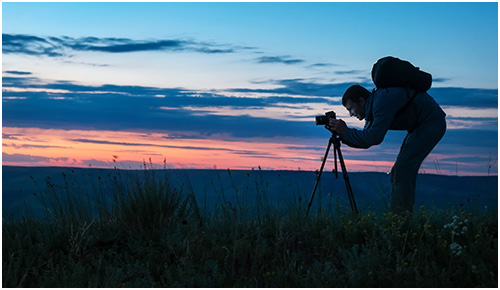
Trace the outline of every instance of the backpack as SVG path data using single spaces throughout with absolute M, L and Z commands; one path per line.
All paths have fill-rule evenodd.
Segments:
M 414 104 L 414 100 L 419 92 L 424 92 L 430 89 L 432 82 L 432 75 L 419 69 L 420 68 L 413 66 L 410 62 L 394 57 L 388 56 L 380 59 L 374 64 L 371 73 L 373 81 L 377 89 L 392 87 L 406 87 L 408 102 L 395 114 L 396 118 L 408 110 Z M 417 127 L 416 123 L 407 131 L 412 132 Z M 409 89 L 414 90 L 414 94 L 411 97 Z M 416 110 L 415 106 L 412 107 Z
M 394 57 L 388 56 L 380 59 L 374 64 L 371 73 L 372 79 L 377 89 L 381 88 L 396 87 L 404 87 L 412 89 L 418 92 L 426 91 L 430 89 L 432 82 L 432 75 L 419 69 L 420 68 L 413 66 L 410 62 Z

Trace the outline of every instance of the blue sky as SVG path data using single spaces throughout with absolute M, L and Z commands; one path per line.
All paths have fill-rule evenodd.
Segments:
M 3 164 L 24 165 L 55 165 L 111 167 L 118 158 L 123 166 L 136 166 L 149 158 L 158 163 L 165 161 L 172 168 L 250 168 L 260 166 L 271 169 L 316 169 L 328 140 L 328 132 L 314 125 L 314 116 L 332 109 L 351 126 L 362 127 L 363 123 L 350 118 L 340 103 L 341 94 L 350 84 L 359 83 L 373 89 L 370 77 L 371 66 L 379 58 L 390 54 L 405 59 L 433 74 L 434 82 L 430 93 L 448 114 L 448 132 L 423 165 L 422 172 L 452 174 L 484 174 L 497 172 L 498 130 L 498 3 L 165 3 L 4 3 L 2 7 Z M 391 132 L 382 144 L 364 151 L 343 147 L 346 161 L 353 170 L 388 171 L 397 154 L 405 132 Z

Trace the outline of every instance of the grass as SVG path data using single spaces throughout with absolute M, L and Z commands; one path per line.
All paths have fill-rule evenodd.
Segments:
M 324 207 L 304 218 L 307 202 L 297 202 L 279 210 L 266 201 L 265 181 L 256 179 L 244 194 L 250 195 L 254 186 L 257 210 L 252 211 L 245 202 L 227 203 L 223 192 L 219 192 L 219 201 L 213 211 L 202 210 L 192 191 L 173 187 L 168 181 L 168 176 L 150 175 L 144 181 L 115 178 L 112 185 L 99 183 L 88 191 L 66 180 L 59 188 L 48 180 L 46 191 L 42 195 L 46 211 L 44 218 L 33 218 L 27 213 L 21 218 L 4 219 L 2 228 L 3 256 L 2 287 L 292 287 L 498 287 L 498 220 L 496 211 L 468 212 L 457 209 L 427 211 L 422 207 L 412 215 L 407 217 L 383 211 L 362 211 L 358 216 L 340 208 Z M 87 196 L 94 196 L 97 202 L 90 202 Z

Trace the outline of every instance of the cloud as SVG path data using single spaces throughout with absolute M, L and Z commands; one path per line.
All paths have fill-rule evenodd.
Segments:
M 472 146 L 484 148 L 494 148 L 498 149 L 498 131 L 484 130 L 451 130 L 446 133 L 446 138 L 455 138 L 456 142 L 460 144 L 460 142 L 467 145 Z M 471 141 L 468 142 L 464 142 L 464 136 Z M 484 153 L 482 152 L 474 152 L 475 154 L 480 153 Z
M 300 59 L 294 59 L 290 57 L 292 56 L 264 56 L 259 58 L 255 60 L 259 63 L 265 64 L 272 63 L 279 63 L 289 65 L 299 64 L 304 62 L 304 60 Z
M 62 56 L 62 53 L 60 52 L 61 48 L 52 42 L 44 38 L 35 36 L 27 35 L 20 35 L 2 34 L 2 53 L 4 54 L 15 53 L 33 55 L 44 55 L 52 57 Z
M 352 83 L 327 83 L 329 84 L 316 83 L 302 79 L 285 79 L 272 81 L 270 83 L 281 86 L 273 89 L 247 89 L 243 88 L 233 89 L 227 90 L 233 92 L 250 93 L 287 94 L 291 95 L 308 96 L 331 97 L 337 97 L 342 96 L 345 91 Z
M 337 67 L 341 65 L 330 63 L 315 63 L 310 65 L 309 66 L 309 67 L 314 68 L 318 68 L 333 67 Z
M 429 90 L 429 94 L 434 97 L 439 104 L 443 106 L 459 106 L 463 107 L 486 108 L 498 108 L 498 90 L 490 89 L 472 89 L 466 88 L 448 87 L 443 88 L 432 88 Z
M 322 138 L 325 134 L 324 129 L 314 125 L 314 116 L 332 108 L 342 114 L 340 96 L 352 83 L 323 84 L 301 79 L 274 80 L 269 82 L 279 86 L 273 89 L 253 89 L 239 88 L 226 91 L 222 93 L 192 91 L 182 88 L 166 88 L 110 85 L 94 86 L 79 85 L 69 82 L 58 82 L 48 83 L 30 76 L 22 77 L 3 77 L 3 125 L 7 127 L 35 127 L 44 128 L 108 130 L 147 132 L 168 132 L 170 136 L 188 136 L 192 138 L 209 138 L 213 136 L 225 136 L 229 138 L 271 138 L 275 137 L 310 138 Z M 449 130 L 457 131 L 466 136 L 472 130 L 486 130 L 495 134 L 498 122 L 495 112 L 497 104 L 497 90 L 450 88 L 437 88 L 430 92 L 439 103 L 450 111 L 449 121 Z M 475 142 L 468 138 L 453 142 Z M 486 134 L 488 143 L 495 136 Z M 145 144 L 118 144 L 133 146 Z M 17 137 L 4 135 L 4 139 Z M 24 91 L 17 91 L 13 88 L 23 88 Z M 234 93 L 239 97 L 231 97 Z
M 433 78 L 432 81 L 434 83 L 442 83 L 452 80 L 449 78 Z
M 343 75 L 353 75 L 362 73 L 366 73 L 366 71 L 360 70 L 349 70 L 347 71 L 335 71 L 336 74 Z
M 20 139 L 17 137 L 22 137 L 22 135 L 16 134 L 8 134 L 2 133 L 2 139 L 7 139 L 16 140 Z
M 110 65 L 108 64 L 95 63 L 87 62 L 78 62 L 66 60 L 63 60 L 63 63 L 70 64 L 76 64 L 89 66 L 96 67 L 110 67 Z
M 31 72 L 17 71 L 5 71 L 3 72 L 7 74 L 18 75 L 29 75 L 33 74 Z
M 102 38 L 92 37 L 74 38 L 65 36 L 61 37 L 42 37 L 29 35 L 13 34 L 3 34 L 2 46 L 4 54 L 24 54 L 42 56 L 57 57 L 70 55 L 72 51 L 90 51 L 106 53 L 126 53 L 150 51 L 160 51 L 181 52 L 185 51 L 209 54 L 233 53 L 237 50 L 250 49 L 254 48 L 218 44 L 206 42 L 199 42 L 191 40 L 170 39 L 152 40 L 136 40 L 125 38 Z
M 240 150 L 221 147 L 213 147 L 191 146 L 179 146 L 160 144 L 130 143 L 132 142 L 116 142 L 103 140 L 81 139 L 72 139 L 69 141 L 83 143 L 99 144 L 110 145 L 133 146 L 140 146 L 166 148 L 189 150 L 215 151 L 230 152 L 235 154 L 256 157 L 260 157 L 264 156 L 269 157 L 274 155 L 270 153 L 261 151 L 249 150 L 243 148 Z M 137 153 L 137 150 L 132 151 Z M 152 154 L 148 152 L 149 156 Z
M 68 44 L 73 50 L 94 51 L 116 53 L 143 51 L 168 50 L 180 50 L 187 45 L 185 42 L 177 40 L 167 40 L 144 42 L 135 42 L 131 40 L 120 40 L 98 39 L 92 38 L 92 41 L 84 40 L 73 40 L 74 44 Z
M 33 163 L 42 162 L 46 162 L 50 161 L 50 158 L 46 157 L 29 155 L 23 154 L 9 154 L 2 152 L 2 161 L 5 162 L 17 162 L 21 163 L 28 162 L 35 162 Z
M 47 145 L 42 145 L 28 144 L 24 144 L 20 145 L 12 144 L 2 143 L 2 146 L 6 147 L 10 147 L 18 149 L 34 149 L 34 148 L 38 149 L 57 148 L 70 148 L 68 147 L 61 146 Z
M 494 119 L 498 118 L 498 108 L 483 108 L 471 107 L 449 106 L 441 106 L 446 113 L 448 117 L 468 119 L 475 119 L 479 118 L 490 119 Z
M 150 144 L 141 143 L 121 142 L 115 142 L 103 140 L 80 139 L 72 139 L 70 140 L 74 142 L 85 143 L 99 144 L 110 145 L 135 146 L 149 146 L 154 147 L 171 148 L 182 149 L 197 150 L 220 151 L 234 151 L 234 150 L 226 148 L 201 147 L 197 146 L 174 146 L 170 145 Z
M 286 136 L 296 135 L 298 131 L 302 131 L 306 128 L 301 124 L 291 124 L 284 120 L 274 120 L 263 117 L 258 118 L 245 115 L 228 116 L 224 115 L 217 116 L 200 114 L 198 110 L 188 110 L 187 106 L 195 106 L 196 108 L 230 106 L 236 105 L 243 108 L 249 106 L 265 107 L 265 101 L 261 99 L 249 98 L 233 98 L 223 97 L 213 94 L 207 94 L 202 97 L 189 95 L 193 92 L 180 92 L 176 90 L 171 91 L 144 87 L 143 91 L 136 87 L 123 87 L 121 92 L 115 87 L 104 86 L 83 88 L 77 86 L 78 92 L 52 94 L 41 92 L 5 92 L 4 97 L 25 96 L 25 99 L 3 100 L 3 126 L 21 127 L 59 128 L 63 129 L 82 128 L 102 130 L 129 130 L 146 132 L 156 131 L 183 132 L 196 132 L 197 136 L 209 136 L 217 134 L 225 134 L 240 137 L 272 137 L 277 135 Z M 154 97 L 162 90 L 162 98 Z M 160 109 L 166 106 L 171 109 L 167 110 Z M 59 99 L 50 98 L 56 96 L 63 97 Z M 289 130 L 282 130 L 286 125 Z M 270 129 L 262 130 L 263 126 Z M 102 92 L 97 95 L 94 91 Z M 105 91 L 106 87 L 112 91 Z

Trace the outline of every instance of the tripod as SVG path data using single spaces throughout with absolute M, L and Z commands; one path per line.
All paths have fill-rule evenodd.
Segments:
M 337 154 L 339 159 L 342 171 L 343 176 L 345 183 L 349 200 L 351 206 L 351 210 L 358 213 L 358 211 L 353 194 L 344 160 L 341 152 L 340 145 L 340 139 L 337 135 L 336 132 L 332 131 L 332 136 L 330 137 L 328 145 L 321 165 L 320 170 L 316 177 L 316 182 L 309 202 L 307 211 L 305 216 L 307 217 L 313 201 L 324 167 L 326 161 L 332 144 L 334 145 L 334 152 L 335 174 L 336 178 L 338 178 L 337 161 Z

